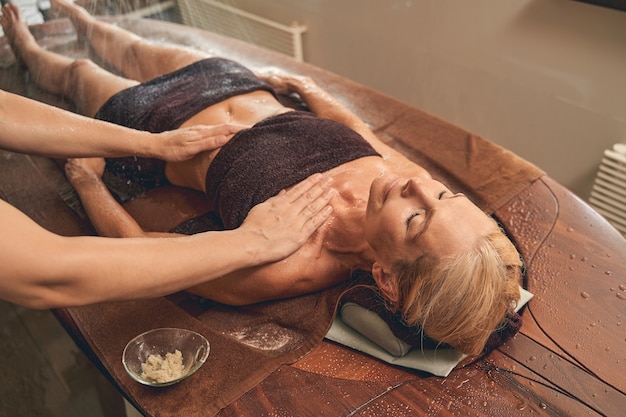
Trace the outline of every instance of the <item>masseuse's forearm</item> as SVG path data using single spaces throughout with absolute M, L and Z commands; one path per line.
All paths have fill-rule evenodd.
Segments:
M 130 239 L 106 239 L 90 237 L 65 238 L 65 242 L 57 247 L 57 255 L 49 269 L 58 279 L 58 284 L 47 285 L 46 290 L 50 292 L 42 297 L 44 307 L 62 306 L 94 303 L 107 300 L 122 300 L 158 297 L 195 286 L 236 270 L 262 264 L 273 259 L 265 256 L 268 242 L 259 235 L 239 230 L 223 232 L 208 232 L 203 234 L 176 238 Z
M 224 232 L 211 232 L 177 238 L 141 238 L 119 239 L 89 236 L 83 237 L 63 237 L 47 231 L 15 208 L 0 200 L 0 215 L 7 221 L 0 230 L 0 298 L 31 308 L 50 308 L 81 305 L 112 300 L 122 300 L 160 296 L 194 286 L 235 270 L 276 260 L 276 253 L 272 252 L 273 242 L 260 233 L 245 228 Z
M 205 126 L 196 126 L 155 134 L 128 128 L 83 116 L 0 90 L 0 148 L 16 152 L 59 158 L 92 157 L 120 157 L 133 155 L 175 161 L 187 160 L 200 152 L 216 149 L 224 144 L 229 136 L 239 131 L 242 127 L 229 125 Z
M 13 94 L 0 90 L 0 148 L 17 152 L 61 158 L 73 156 L 123 156 L 135 154 L 133 151 L 145 149 L 144 153 L 150 152 L 149 133 L 136 131 L 112 124 L 99 121 L 47 105 Z
M 16 281 L 0 290 L 0 297 L 27 307 L 39 309 L 83 305 L 106 301 L 137 299 L 162 296 L 197 285 L 238 269 L 264 263 L 264 248 L 267 243 L 261 236 L 243 231 L 213 232 L 178 238 L 148 238 L 119 239 L 92 237 L 60 237 L 39 229 L 36 243 L 23 241 L 18 235 L 11 245 L 19 247 L 24 243 L 30 243 L 19 252 L 11 253 L 10 247 L 0 257 L 11 255 L 10 265 L 5 264 L 1 272 L 4 280 L 11 279 Z

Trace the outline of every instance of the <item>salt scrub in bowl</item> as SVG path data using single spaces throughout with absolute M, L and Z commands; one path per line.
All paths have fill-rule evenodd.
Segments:
M 181 378 L 185 373 L 182 354 L 177 348 L 174 353 L 167 352 L 164 359 L 161 355 L 150 355 L 147 360 L 147 361 L 141 364 L 142 372 L 141 377 L 146 380 L 158 383 L 167 383 Z
M 192 375 L 202 366 L 208 357 L 210 348 L 209 343 L 201 334 L 186 329 L 168 328 L 159 328 L 141 334 L 134 338 L 126 345 L 122 357 L 123 364 L 128 374 L 136 381 L 146 385 L 160 387 L 174 384 Z

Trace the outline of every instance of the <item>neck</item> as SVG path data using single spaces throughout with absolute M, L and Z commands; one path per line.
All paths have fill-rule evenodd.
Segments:
M 341 262 L 353 269 L 359 269 L 370 270 L 374 259 L 374 254 L 373 250 L 365 238 L 365 211 L 367 203 L 367 194 L 364 199 L 352 188 L 343 187 L 339 190 L 339 195 L 333 201 L 333 215 L 332 226 L 325 244 L 327 249 L 335 254 Z
M 333 207 L 333 220 L 324 244 L 325 248 L 330 252 L 344 265 L 350 269 L 357 269 L 370 270 L 374 261 L 374 252 L 365 237 L 365 216 L 371 183 L 379 175 L 388 169 L 386 163 L 383 159 L 375 157 L 367 157 L 346 163 L 330 171 L 330 173 L 334 180 L 334 187 L 338 193 L 331 203 Z

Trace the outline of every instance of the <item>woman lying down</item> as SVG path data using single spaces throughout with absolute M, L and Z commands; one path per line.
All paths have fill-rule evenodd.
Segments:
M 347 279 L 355 269 L 370 271 L 389 309 L 400 313 L 408 326 L 420 326 L 426 335 L 472 356 L 481 353 L 490 334 L 499 327 L 520 296 L 521 257 L 494 221 L 462 194 L 452 192 L 443 184 L 434 180 L 428 172 L 379 140 L 364 122 L 307 78 L 284 75 L 256 75 L 236 62 L 182 48 L 153 44 L 116 26 L 95 20 L 83 9 L 64 0 L 52 0 L 53 8 L 71 18 L 79 36 L 88 38 L 94 51 L 127 77 L 113 75 L 88 60 L 65 57 L 40 48 L 14 5 L 4 6 L 4 29 L 17 57 L 44 89 L 69 97 L 83 114 L 138 129 L 156 132 L 199 124 L 212 125 L 228 124 L 244 126 L 222 149 L 202 154 L 187 162 L 155 164 L 151 161 L 108 161 L 131 172 L 137 182 L 163 176 L 172 184 L 205 192 L 226 228 L 236 228 L 254 205 L 297 183 L 317 171 L 334 180 L 333 215 L 301 249 L 283 261 L 240 271 L 193 288 L 189 292 L 227 304 L 242 305 L 319 291 Z M 102 180 L 103 160 L 70 160 L 65 170 L 100 235 L 123 237 L 146 235 L 132 218 L 115 202 Z M 279 103 L 276 95 L 282 93 L 299 95 L 312 112 L 296 111 Z

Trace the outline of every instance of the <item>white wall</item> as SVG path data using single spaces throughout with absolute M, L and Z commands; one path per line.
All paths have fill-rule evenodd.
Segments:
M 544 169 L 554 178 L 583 198 L 587 199 L 603 150 L 616 142 L 626 140 L 626 12 L 619 11 L 567 0 L 224 0 L 230 4 L 283 23 L 297 21 L 309 26 L 305 38 L 305 60 L 364 84 L 483 136 L 513 151 Z

